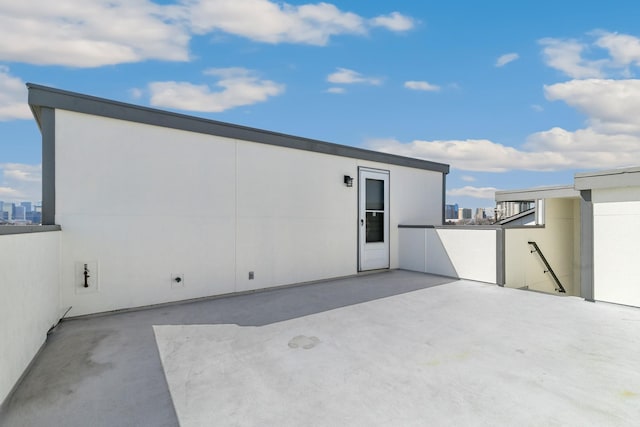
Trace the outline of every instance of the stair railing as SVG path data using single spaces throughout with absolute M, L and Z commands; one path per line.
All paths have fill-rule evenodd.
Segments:
M 545 273 L 550 273 L 553 279 L 556 284 L 556 291 L 562 293 L 566 293 L 566 291 L 544 255 L 535 241 L 529 241 L 528 244 L 533 246 L 534 250 L 529 251 L 532 253 L 537 252 L 544 264 L 546 268 Z

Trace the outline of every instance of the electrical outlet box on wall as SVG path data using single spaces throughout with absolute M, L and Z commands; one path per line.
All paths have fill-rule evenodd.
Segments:
M 99 292 L 99 265 L 97 261 L 77 261 L 75 264 L 74 287 L 77 294 L 94 293 Z
M 180 273 L 172 273 L 171 276 L 171 288 L 174 289 L 180 289 L 185 287 L 184 274 Z

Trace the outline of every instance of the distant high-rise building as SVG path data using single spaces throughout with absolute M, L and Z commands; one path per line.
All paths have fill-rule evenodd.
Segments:
M 2 216 L 5 221 L 11 221 L 13 218 L 13 212 L 14 204 L 5 202 L 2 205 Z
M 445 205 L 445 219 L 457 219 L 458 217 L 458 213 L 459 207 L 458 209 L 458 204 L 452 204 L 454 205 L 447 204 L 449 205 Z
M 473 215 L 472 209 L 468 208 L 460 208 L 458 212 L 458 219 L 472 219 L 472 215 Z
M 18 205 L 13 205 L 13 220 L 18 221 L 26 221 L 26 209 L 24 206 Z
M 32 211 L 32 203 L 30 202 L 21 202 L 20 205 L 25 208 L 25 212 L 28 213 Z
M 33 224 L 41 224 L 42 220 L 42 216 L 41 212 L 31 211 L 33 212 L 27 213 L 26 217 L 27 221 L 32 223 Z

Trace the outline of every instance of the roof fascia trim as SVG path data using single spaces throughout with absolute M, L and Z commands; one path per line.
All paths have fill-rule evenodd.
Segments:
M 574 176 L 575 188 L 578 190 L 603 189 L 619 187 L 629 187 L 640 186 L 640 168 L 636 167 L 631 168 L 585 173 L 579 173 Z
M 495 202 L 506 202 L 529 201 L 540 199 L 567 198 L 579 198 L 581 194 L 572 187 L 574 186 L 562 186 L 560 187 L 554 187 L 536 188 L 517 190 L 513 190 L 497 191 L 495 194 Z
M 52 88 L 27 82 L 29 93 L 28 101 L 32 111 L 36 112 L 39 107 L 47 107 L 139 123 L 229 138 L 344 157 L 396 165 L 449 174 L 449 165 L 430 161 L 417 159 L 300 137 L 227 123 L 145 107 Z M 34 114 L 38 122 L 38 115 Z

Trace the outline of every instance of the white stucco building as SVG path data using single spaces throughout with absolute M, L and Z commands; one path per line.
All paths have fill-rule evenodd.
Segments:
M 398 224 L 440 224 L 443 220 L 445 177 L 449 170 L 448 165 L 365 150 L 157 110 L 29 84 L 29 102 L 43 134 L 43 224 L 58 224 L 64 231 L 61 243 L 61 305 L 72 308 L 72 316 L 351 275 L 362 271 L 398 267 Z

